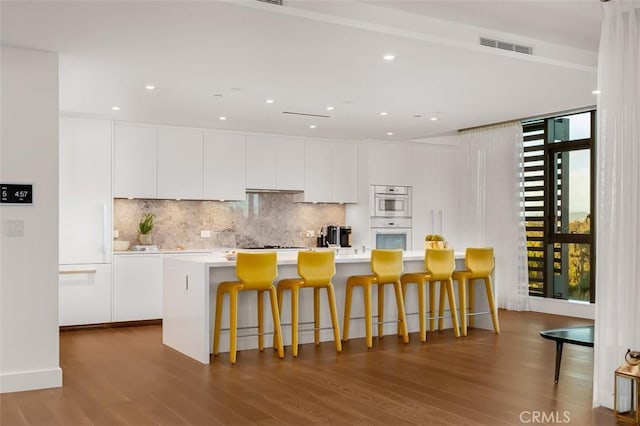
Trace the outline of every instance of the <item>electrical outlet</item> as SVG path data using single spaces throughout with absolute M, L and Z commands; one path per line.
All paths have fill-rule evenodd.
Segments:
M 315 233 L 314 230 L 307 230 L 306 233 L 306 237 L 314 237 Z
M 115 239 L 119 238 L 119 231 L 117 230 L 113 230 L 113 233 L 112 238 Z
M 201 235 L 200 233 L 201 238 L 210 238 L 211 236 L 211 231 L 209 230 L 201 230 Z
M 24 236 L 24 220 L 6 220 L 5 224 L 5 236 L 11 236 L 20 237 Z

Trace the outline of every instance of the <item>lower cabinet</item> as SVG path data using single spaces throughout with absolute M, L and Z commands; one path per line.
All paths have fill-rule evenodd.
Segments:
M 118 255 L 114 257 L 113 302 L 113 316 L 112 321 L 130 321 L 162 318 L 162 254 L 143 254 L 141 255 Z
M 59 270 L 59 325 L 63 326 L 72 325 L 80 325 L 104 323 L 112 321 L 112 300 L 111 296 L 112 274 L 112 264 L 82 264 L 80 265 L 60 265 Z

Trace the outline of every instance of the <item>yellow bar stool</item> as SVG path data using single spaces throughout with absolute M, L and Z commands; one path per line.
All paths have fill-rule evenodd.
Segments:
M 467 248 L 465 252 L 465 262 L 466 270 L 454 272 L 452 278 L 458 282 L 458 287 L 461 321 L 462 335 L 467 336 L 467 323 L 473 327 L 473 317 L 479 313 L 474 312 L 474 290 L 473 281 L 477 279 L 483 279 L 492 320 L 493 328 L 495 333 L 500 333 L 498 317 L 493 294 L 492 282 L 491 275 L 494 269 L 494 255 L 493 248 Z M 466 291 L 468 286 L 468 313 L 467 310 Z
M 400 281 L 400 277 L 403 267 L 402 250 L 389 250 L 373 249 L 371 253 L 371 268 L 373 275 L 356 275 L 348 277 L 346 285 L 346 294 L 344 314 L 344 320 L 343 341 L 348 341 L 350 315 L 353 287 L 362 285 L 364 298 L 366 340 L 368 348 L 372 348 L 372 311 L 371 286 L 378 284 L 378 337 L 383 337 L 384 301 L 384 285 L 389 284 L 393 285 L 396 299 L 400 329 L 399 335 L 403 337 L 405 343 L 409 342 L 403 298 Z
M 280 359 L 284 357 L 279 311 L 277 301 L 276 289 L 272 283 L 277 275 L 277 256 L 276 252 L 254 253 L 237 253 L 236 274 L 240 281 L 232 281 L 222 282 L 217 286 L 217 291 L 213 345 L 213 353 L 216 357 L 219 353 L 219 342 L 221 327 L 221 319 L 224 295 L 228 293 L 230 302 L 230 360 L 233 365 L 236 361 L 238 292 L 250 290 L 257 291 L 258 326 L 258 344 L 260 352 L 264 349 L 263 338 L 264 331 L 263 318 L 263 292 L 269 291 L 274 326 L 275 344 Z
M 430 331 L 433 332 L 435 328 L 435 319 L 438 318 L 438 327 L 441 331 L 443 324 L 444 298 L 446 293 L 448 299 L 451 315 L 454 333 L 456 337 L 460 336 L 458 317 L 453 288 L 452 274 L 455 268 L 454 250 L 450 249 L 425 249 L 425 272 L 406 273 L 402 275 L 400 279 L 404 298 L 408 284 L 416 283 L 418 291 L 418 303 L 420 330 L 420 338 L 422 342 L 426 342 L 426 323 L 425 286 L 429 284 L 429 309 Z M 440 302 L 438 315 L 434 316 L 435 310 L 435 285 L 440 282 Z
M 299 290 L 303 288 L 313 288 L 314 294 L 314 341 L 317 346 L 320 342 L 320 289 L 326 288 L 330 311 L 335 344 L 337 352 L 342 352 L 334 290 L 332 279 L 336 272 L 335 265 L 335 252 L 332 250 L 319 252 L 303 251 L 298 252 L 297 270 L 301 278 L 291 278 L 279 280 L 277 287 L 278 307 L 282 308 L 283 292 L 287 290 L 291 291 L 292 350 L 293 356 L 298 357 L 298 330 Z

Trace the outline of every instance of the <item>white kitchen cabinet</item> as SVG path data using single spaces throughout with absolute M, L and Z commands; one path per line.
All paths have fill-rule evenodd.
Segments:
M 304 141 L 300 139 L 263 135 L 247 135 L 246 174 L 246 186 L 250 189 L 295 190 L 304 190 L 304 148 Z
M 114 198 L 157 198 L 157 127 L 150 126 L 116 123 L 114 127 Z
M 112 321 L 112 300 L 111 296 L 112 286 L 112 264 L 81 264 L 79 265 L 61 265 L 59 276 L 59 325 L 63 326 L 70 325 L 80 325 L 106 323 Z
M 311 202 L 355 203 L 358 199 L 358 154 L 357 145 L 352 143 L 331 142 L 307 140 L 305 146 L 304 193 L 296 197 L 296 201 Z
M 164 199 L 203 199 L 203 132 L 199 129 L 171 127 L 160 127 L 157 131 L 157 198 Z
M 112 200 L 111 189 L 111 134 L 112 124 L 110 120 L 60 117 L 59 157 L 59 264 L 106 263 L 111 261 Z
M 332 201 L 343 203 L 358 203 L 358 148 L 356 144 L 336 142 L 332 144 L 332 169 L 331 173 L 332 183 Z
M 113 321 L 129 321 L 155 319 L 162 319 L 162 254 L 142 254 L 140 255 L 120 255 L 114 256 L 113 301 Z
M 414 247 L 423 247 L 425 234 L 442 234 L 450 244 L 454 246 L 459 241 L 458 228 L 458 211 L 461 195 L 459 191 L 457 168 L 458 146 L 452 145 L 422 144 L 413 144 L 412 166 L 413 174 L 413 223 Z M 465 249 L 462 247 L 454 247 L 458 249 Z
M 412 144 L 404 143 L 393 144 L 383 143 L 371 143 L 369 147 L 369 175 L 370 179 L 369 184 L 374 185 L 395 185 L 410 186 L 412 181 Z
M 203 167 L 204 177 L 204 191 L 203 198 L 209 200 L 246 200 L 246 136 L 241 134 L 226 133 L 222 132 L 206 131 L 204 135 L 204 163 Z

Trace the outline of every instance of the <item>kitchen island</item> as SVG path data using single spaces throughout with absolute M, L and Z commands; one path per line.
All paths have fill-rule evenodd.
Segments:
M 229 261 L 220 253 L 201 256 L 165 256 L 163 262 L 163 343 L 205 364 L 210 363 L 213 321 L 216 299 L 216 286 L 223 281 L 236 280 L 234 261 Z M 336 274 L 333 280 L 341 332 L 342 328 L 346 280 L 349 275 L 370 273 L 370 251 L 357 254 L 337 254 L 336 259 Z M 239 296 L 238 317 L 238 350 L 258 348 L 256 336 L 242 337 L 243 334 L 255 334 L 255 329 L 249 329 L 257 324 L 256 292 L 241 292 Z M 301 331 L 313 327 L 302 323 L 313 321 L 313 293 L 302 290 L 300 298 L 300 344 L 313 343 L 313 333 Z M 365 331 L 362 292 L 355 290 L 353 296 L 350 331 L 350 339 L 364 337 Z M 297 276 L 297 250 L 278 251 L 278 275 L 276 280 Z M 416 285 L 409 285 L 406 297 L 407 324 L 409 332 L 418 331 L 417 298 Z M 424 251 L 406 251 L 403 256 L 405 273 L 424 270 Z M 321 327 L 327 327 L 320 332 L 321 341 L 333 341 L 329 311 L 323 290 L 321 297 Z M 281 310 L 284 349 L 291 343 L 290 326 L 290 302 L 286 292 Z M 220 352 L 228 352 L 229 339 L 227 334 L 229 314 L 228 301 L 225 301 L 222 323 L 223 334 L 220 341 Z M 387 287 L 385 295 L 385 320 L 392 320 L 396 311 L 392 287 Z M 476 311 L 488 311 L 487 301 L 482 292 L 477 292 Z M 483 315 L 476 318 L 475 327 L 492 329 L 489 316 Z M 272 332 L 273 325 L 269 318 L 268 298 L 265 298 L 265 332 Z M 384 325 L 384 335 L 396 335 L 397 326 L 393 322 Z M 456 269 L 464 269 L 464 253 L 456 251 Z M 265 338 L 265 346 L 271 345 L 272 338 Z M 451 322 L 446 318 L 444 327 L 451 328 Z M 372 305 L 376 307 L 375 291 Z

